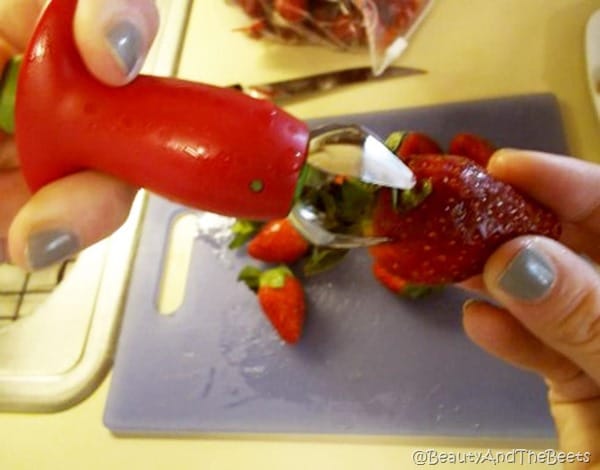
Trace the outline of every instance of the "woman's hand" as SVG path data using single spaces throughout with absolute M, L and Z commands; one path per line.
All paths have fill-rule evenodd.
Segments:
M 48 185 L 34 195 L 30 194 L 19 170 L 18 157 L 14 142 L 10 136 L 0 133 L 0 258 L 0 262 L 9 260 L 27 269 L 43 268 L 67 257 L 111 234 L 127 217 L 136 189 L 104 174 L 88 171 L 69 176 Z M 73 27 L 75 40 L 84 61 L 93 75 L 99 80 L 111 86 L 125 85 L 137 75 L 158 29 L 158 13 L 154 0 L 79 0 Z M 0 0 L 0 69 L 12 55 L 24 51 L 45 0 Z
M 482 278 L 467 282 L 471 288 L 477 284 L 504 308 L 497 307 L 481 301 L 467 302 L 464 308 L 464 327 L 470 338 L 487 351 L 515 365 L 541 374 L 548 385 L 550 409 L 555 421 L 561 450 L 589 452 L 593 461 L 600 464 L 600 276 L 594 262 L 600 262 L 600 166 L 572 158 L 523 151 L 501 150 L 491 159 L 488 168 L 492 175 L 513 185 L 555 211 L 564 225 L 561 243 L 541 237 L 525 236 L 512 240 L 498 249 L 487 262 Z

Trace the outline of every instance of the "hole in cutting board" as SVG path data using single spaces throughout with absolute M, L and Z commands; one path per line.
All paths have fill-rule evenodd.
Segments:
M 179 309 L 183 302 L 186 288 L 194 242 L 198 234 L 198 222 L 197 215 L 190 213 L 183 213 L 175 217 L 172 221 L 164 258 L 162 275 L 160 280 L 157 301 L 157 309 L 160 315 L 172 315 Z

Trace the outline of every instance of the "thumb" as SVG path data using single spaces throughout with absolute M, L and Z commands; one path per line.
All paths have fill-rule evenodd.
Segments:
M 526 236 L 515 239 L 505 244 L 491 256 L 486 264 L 483 278 L 488 292 L 531 332 L 549 346 L 558 351 L 575 363 L 600 385 L 600 276 L 591 264 L 556 241 L 541 237 Z
M 103 82 L 110 85 L 123 85 L 132 80 L 139 72 L 158 29 L 158 11 L 154 0 L 79 0 L 74 21 L 74 37 L 83 59 L 90 72 Z

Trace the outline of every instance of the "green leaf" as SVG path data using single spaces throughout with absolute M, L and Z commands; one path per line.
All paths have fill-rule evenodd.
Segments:
M 439 291 L 443 289 L 443 285 L 409 284 L 398 294 L 402 297 L 407 297 L 413 299 L 419 299 Z
M 396 152 L 401 145 L 404 138 L 408 133 L 404 131 L 397 131 L 392 133 L 385 139 L 385 144 L 392 152 Z
M 341 262 L 348 252 L 350 250 L 344 249 L 340 249 L 320 247 L 314 247 L 312 250 L 310 255 L 305 262 L 303 268 L 303 272 L 306 276 L 310 276 L 321 273 L 330 269 L 331 269 Z
M 0 87 L 0 129 L 9 134 L 14 133 L 15 124 L 14 119 L 16 95 L 18 76 L 22 61 L 22 56 L 14 56 L 8 62 L 3 72 L 2 81 Z
M 285 265 L 281 265 L 274 268 L 269 269 L 263 272 L 260 277 L 259 282 L 259 286 L 261 287 L 280 288 L 284 287 L 287 276 L 293 276 L 293 274 L 289 268 Z
M 294 201 L 301 200 L 305 201 L 308 197 L 315 197 L 318 189 L 327 184 L 329 177 L 326 173 L 314 167 L 309 164 L 305 164 L 302 168 L 294 192 Z
M 340 199 L 337 206 L 338 210 L 338 217 L 344 222 L 357 222 L 370 212 L 372 207 L 377 186 L 367 184 L 355 179 L 351 179 L 344 182 L 341 188 L 341 192 Z
M 421 204 L 433 191 L 432 179 L 428 178 L 427 179 L 421 180 L 419 186 L 408 190 L 401 191 L 399 195 L 399 200 L 392 195 L 392 203 L 394 210 L 404 212 L 412 210 Z
M 307 193 L 314 193 L 316 189 L 321 187 L 327 182 L 327 176 L 324 172 L 313 167 L 309 164 L 305 164 L 302 168 L 295 188 L 294 197 L 294 201 L 301 199 L 306 201 Z
M 324 224 L 326 228 L 334 225 L 338 211 L 338 202 L 334 194 L 331 193 L 331 188 L 327 188 L 319 191 L 319 198 L 321 205 L 324 209 L 326 217 Z
M 392 206 L 394 211 L 398 212 L 400 208 L 399 202 L 400 196 L 400 192 L 401 191 L 396 188 L 392 188 L 391 191 Z
M 252 290 L 256 292 L 259 287 L 259 280 L 261 276 L 262 272 L 258 267 L 248 265 L 243 268 L 238 274 L 237 280 L 244 283 Z
M 259 230 L 263 224 L 262 222 L 251 221 L 243 219 L 237 219 L 233 225 L 231 229 L 234 236 L 228 246 L 231 249 L 236 249 L 242 246 L 252 238 Z

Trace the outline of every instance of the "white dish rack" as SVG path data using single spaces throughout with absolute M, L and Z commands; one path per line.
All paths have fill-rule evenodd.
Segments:
M 75 258 L 55 267 L 31 274 L 9 265 L 0 265 L 0 411 L 43 412 L 56 411 L 70 407 L 87 397 L 99 384 L 111 367 L 120 320 L 122 303 L 125 292 L 140 219 L 143 213 L 145 195 L 140 191 L 127 222 L 111 237 L 85 250 Z M 170 76 L 175 74 L 192 0 L 156 0 L 161 16 L 160 30 L 142 71 L 154 75 Z

